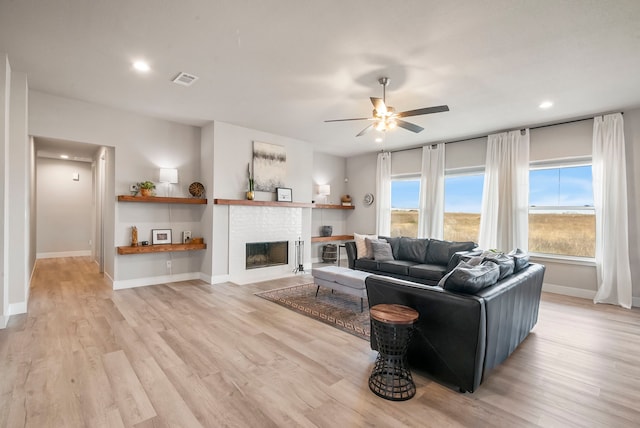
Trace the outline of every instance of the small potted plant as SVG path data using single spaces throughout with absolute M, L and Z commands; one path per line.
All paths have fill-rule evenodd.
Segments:
M 141 196 L 152 196 L 152 192 L 155 188 L 155 184 L 151 181 L 146 181 L 137 183 Z

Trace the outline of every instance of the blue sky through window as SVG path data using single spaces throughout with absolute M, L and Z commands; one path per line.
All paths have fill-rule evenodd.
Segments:
M 391 189 L 391 205 L 392 209 L 418 209 L 419 205 L 419 197 L 420 179 L 415 179 L 413 180 L 392 180 Z
M 539 206 L 593 206 L 592 171 L 591 166 L 581 166 L 577 167 L 570 167 L 546 169 L 534 170 L 530 171 L 530 205 Z

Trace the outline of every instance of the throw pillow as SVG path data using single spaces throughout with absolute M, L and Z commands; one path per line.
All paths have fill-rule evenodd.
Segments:
M 462 262 L 453 270 L 443 284 L 443 288 L 446 290 L 469 294 L 474 294 L 483 289 L 495 284 L 498 280 L 500 270 L 497 264 L 488 261 L 476 266 Z
M 392 249 L 391 245 L 388 242 L 380 240 L 372 240 L 371 243 L 373 255 L 373 259 L 377 261 L 389 261 L 394 260 Z
M 514 269 L 514 273 L 516 273 L 527 267 L 529 264 L 529 254 L 519 248 L 512 251 L 507 255 L 511 256 L 514 260 L 515 264 Z
M 357 258 L 371 258 L 373 254 L 370 254 L 370 250 L 367 247 L 365 240 L 367 238 L 372 239 L 376 239 L 379 237 L 376 235 L 369 235 L 354 233 L 354 238 L 356 245 L 357 254 Z
M 429 239 L 418 239 L 405 237 L 401 237 L 398 253 L 398 260 L 411 261 L 423 264 L 427 253 L 427 249 L 429 245 Z
M 514 273 L 515 262 L 513 258 L 509 256 L 502 253 L 492 253 L 494 254 L 489 254 L 484 257 L 484 261 L 490 261 L 497 264 L 500 270 L 500 274 L 498 280 L 499 281 L 508 276 Z
M 391 246 L 394 258 L 395 259 L 399 259 L 399 250 L 401 237 L 386 237 L 384 238 Z

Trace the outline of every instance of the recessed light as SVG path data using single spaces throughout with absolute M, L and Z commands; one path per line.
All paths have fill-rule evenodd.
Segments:
M 375 139 L 375 142 L 380 143 L 384 140 L 380 137 L 379 137 Z
M 145 73 L 149 71 L 150 71 L 150 67 L 148 63 L 142 60 L 138 60 L 133 63 L 133 65 L 134 69 L 140 72 L 144 72 Z
M 551 101 L 543 101 L 539 106 L 540 109 L 547 109 L 553 106 L 553 102 Z
M 70 157 L 67 155 L 60 155 L 60 158 L 64 159 L 68 159 Z

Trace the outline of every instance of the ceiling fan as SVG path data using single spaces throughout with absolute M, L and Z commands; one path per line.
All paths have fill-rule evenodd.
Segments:
M 369 118 L 338 119 L 334 120 L 327 120 L 324 122 L 334 122 L 360 120 L 369 120 L 374 122 L 355 136 L 357 137 L 361 136 L 373 129 L 380 131 L 385 131 L 400 127 L 416 133 L 421 132 L 424 128 L 409 122 L 404 121 L 401 118 L 449 111 L 448 105 L 444 105 L 424 108 L 396 113 L 394 108 L 386 105 L 386 87 L 391 80 L 387 77 L 382 77 L 377 80 L 383 88 L 383 98 L 369 97 L 374 107 L 373 113 L 373 117 Z

